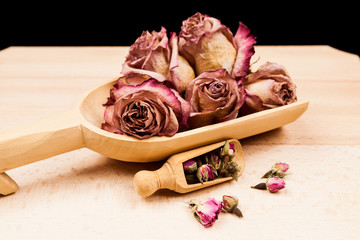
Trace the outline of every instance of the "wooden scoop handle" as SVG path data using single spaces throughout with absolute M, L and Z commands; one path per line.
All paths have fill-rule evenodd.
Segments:
M 147 197 L 151 195 L 156 191 L 160 189 L 167 189 L 174 190 L 176 185 L 175 177 L 173 171 L 169 163 L 166 162 L 161 168 L 155 171 L 148 171 L 144 170 L 136 173 L 133 180 L 135 189 L 138 194 L 143 197 Z
M 42 120 L 35 123 L 19 129 L 5 133 L 0 134 L 0 174 L 8 170 L 28 164 L 40 160 L 44 159 L 63 153 L 84 147 L 81 128 L 79 119 L 80 119 L 75 111 L 68 111 Z M 2 174 L 0 180 L 0 194 L 8 194 L 8 190 L 1 190 L 4 189 L 15 189 L 13 183 L 9 180 L 7 175 Z

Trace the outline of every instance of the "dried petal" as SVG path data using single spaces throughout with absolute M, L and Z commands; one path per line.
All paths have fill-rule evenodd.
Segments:
M 255 37 L 251 34 L 249 29 L 241 22 L 239 22 L 239 26 L 233 40 L 235 48 L 237 49 L 237 53 L 235 62 L 231 73 L 232 77 L 237 79 L 238 80 L 242 80 L 248 73 L 250 64 L 250 60 L 253 55 L 255 52 L 253 45 L 256 43 Z

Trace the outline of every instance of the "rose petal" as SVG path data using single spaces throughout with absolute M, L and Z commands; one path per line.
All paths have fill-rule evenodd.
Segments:
M 178 38 L 175 32 L 171 33 L 170 42 L 171 54 L 170 65 L 169 69 L 172 83 L 173 83 L 177 90 L 181 93 L 185 91 L 187 86 L 191 80 L 192 81 L 195 77 L 195 75 L 194 71 L 185 58 L 183 58 L 180 54 L 179 56 L 178 47 Z
M 193 66 L 195 66 L 195 71 L 197 75 L 205 71 L 213 71 L 222 68 L 226 68 L 230 73 L 236 57 L 236 50 L 232 42 L 233 40 L 231 31 L 217 19 L 199 13 L 197 13 L 184 21 L 181 28 L 179 46 L 180 52 L 189 62 Z
M 241 22 L 239 22 L 239 26 L 237 31 L 233 39 L 233 41 L 234 45 L 237 50 L 237 53 L 235 62 L 231 73 L 232 77 L 238 79 L 242 79 L 247 75 L 249 68 L 250 64 L 250 60 L 253 55 L 255 52 L 253 45 L 256 43 L 255 37 L 251 34 L 249 29 Z

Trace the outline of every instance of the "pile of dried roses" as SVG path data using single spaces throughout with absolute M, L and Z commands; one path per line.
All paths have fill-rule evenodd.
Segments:
M 223 147 L 214 150 L 206 154 L 200 156 L 194 159 L 187 160 L 183 163 L 183 167 L 186 179 L 188 184 L 202 183 L 204 182 L 213 180 L 218 177 L 231 177 L 237 181 L 238 179 L 238 174 L 241 170 L 241 168 L 233 159 L 236 155 L 235 145 L 227 140 Z
M 155 136 L 172 136 L 178 132 L 228 120 L 251 113 L 288 104 L 296 101 L 295 86 L 285 69 L 276 63 L 267 62 L 254 72 L 249 69 L 251 57 L 254 53 L 255 38 L 241 21 L 235 35 L 217 19 L 197 13 L 183 22 L 179 35 L 173 32 L 168 40 L 166 29 L 162 27 L 160 32 L 152 32 L 144 31 L 131 47 L 123 65 L 121 73 L 123 74 L 110 91 L 110 96 L 105 104 L 104 122 L 101 127 L 105 130 L 115 133 L 124 134 L 143 139 Z

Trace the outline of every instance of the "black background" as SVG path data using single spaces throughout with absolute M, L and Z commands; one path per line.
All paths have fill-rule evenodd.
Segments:
M 356 1 L 352 3 L 345 1 L 327 1 L 325 5 L 319 2 L 289 1 L 285 2 L 275 1 L 229 1 L 213 0 L 205 2 L 190 1 L 142 2 L 135 1 L 101 2 L 86 2 L 82 4 L 78 2 L 51 2 L 39 4 L 27 4 L 21 3 L 1 4 L 0 49 L 10 46 L 126 46 L 131 45 L 143 30 L 159 31 L 162 25 L 170 32 L 179 32 L 183 21 L 197 12 L 203 13 L 219 19 L 235 34 L 240 20 L 249 27 L 251 31 L 257 38 L 257 45 L 329 45 L 344 51 L 359 54 L 360 50 L 359 45 L 360 19 L 358 15 Z

